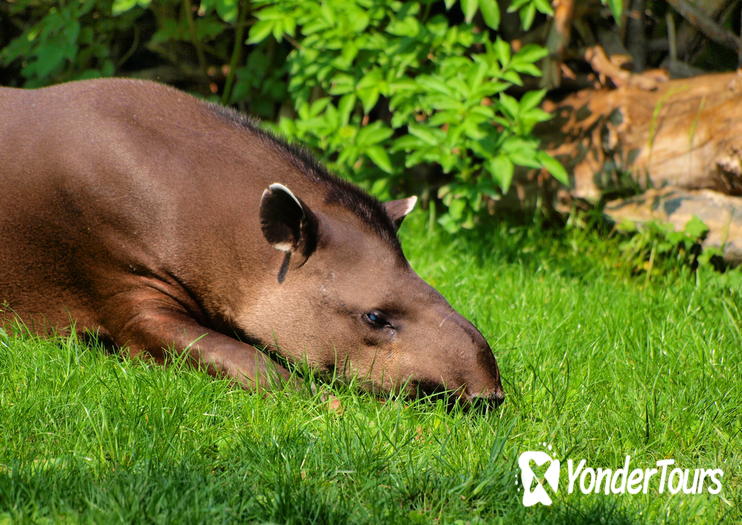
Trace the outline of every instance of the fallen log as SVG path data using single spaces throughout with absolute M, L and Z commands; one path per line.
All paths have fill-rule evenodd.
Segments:
M 708 75 L 659 83 L 650 92 L 631 83 L 614 90 L 583 90 L 545 108 L 556 117 L 537 131 L 551 154 L 559 158 L 573 176 L 573 186 L 569 192 L 571 197 L 595 203 L 605 196 L 635 194 L 647 189 L 669 186 L 685 189 L 711 189 L 727 195 L 742 195 L 742 76 L 734 72 Z
M 556 117 L 535 130 L 549 153 L 557 157 L 571 175 L 571 188 L 560 188 L 547 173 L 523 170 L 517 174 L 510 191 L 491 206 L 494 212 L 514 213 L 541 205 L 553 206 L 556 211 L 566 213 L 576 207 L 603 205 L 606 216 L 618 223 L 625 219 L 639 223 L 654 220 L 671 223 L 680 231 L 694 214 L 710 227 L 704 245 L 723 247 L 724 259 L 733 264 L 742 264 L 742 75 L 734 72 L 645 84 L 627 76 L 627 82 L 616 89 L 582 90 L 557 103 L 546 103 L 544 108 Z

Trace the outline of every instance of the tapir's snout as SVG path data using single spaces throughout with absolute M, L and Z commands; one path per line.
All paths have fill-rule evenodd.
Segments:
M 494 362 L 494 357 L 491 357 L 494 367 L 489 369 L 490 374 L 486 378 L 486 386 L 477 387 L 475 383 L 467 384 L 461 397 L 468 402 L 474 405 L 480 405 L 495 408 L 501 405 L 505 399 L 505 395 L 502 386 L 497 366 Z
M 462 397 L 472 404 L 496 408 L 504 402 L 505 396 L 502 385 L 498 364 L 490 346 L 480 332 L 468 321 L 464 320 L 467 330 L 476 348 L 475 352 L 476 356 L 474 360 L 475 364 L 470 370 Z
M 424 391 L 451 392 L 459 402 L 469 405 L 480 405 L 494 408 L 502 404 L 505 398 L 498 364 L 491 348 L 483 334 L 467 319 L 453 309 L 445 299 L 417 277 L 408 288 L 415 285 L 428 292 L 428 296 L 415 301 L 409 309 L 417 309 L 408 317 L 417 320 L 400 333 L 405 344 L 400 344 L 400 355 L 404 354 L 404 349 L 409 348 L 410 353 L 415 356 L 411 366 L 401 369 L 403 381 L 406 375 L 419 385 L 425 385 Z
M 498 364 L 492 350 L 481 332 L 470 322 L 454 310 L 441 298 L 437 305 L 428 308 L 431 318 L 425 319 L 422 325 L 426 328 L 433 326 L 438 330 L 422 330 L 422 336 L 414 338 L 414 343 L 417 349 L 424 349 L 424 358 L 415 360 L 415 366 L 410 372 L 410 376 L 422 384 L 426 384 L 430 390 L 447 391 L 453 393 L 460 403 L 495 408 L 502 404 L 505 398 Z

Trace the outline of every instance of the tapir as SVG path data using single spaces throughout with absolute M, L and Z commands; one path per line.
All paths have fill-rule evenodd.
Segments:
M 127 79 L 95 79 L 30 90 L 0 87 L 0 324 L 18 318 L 36 333 L 76 331 L 97 336 L 132 356 L 148 356 L 162 363 L 172 351 L 208 371 L 252 388 L 291 378 L 284 365 L 302 361 L 315 370 L 356 378 L 366 389 L 410 395 L 447 390 L 464 402 L 480 400 L 495 406 L 504 399 L 496 358 L 482 334 L 415 273 L 403 254 L 396 230 L 415 205 L 415 197 L 382 203 L 357 187 L 329 173 L 303 148 L 291 145 L 260 128 L 256 120 L 156 82 Z

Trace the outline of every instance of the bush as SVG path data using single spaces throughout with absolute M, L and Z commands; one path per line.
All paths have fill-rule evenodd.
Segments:
M 539 106 L 545 91 L 523 91 L 523 75 L 539 76 L 537 62 L 547 54 L 543 47 L 529 43 L 516 49 L 498 35 L 501 13 L 497 0 L 394 1 L 368 0 L 253 0 L 205 0 L 195 5 L 189 0 L 90 0 L 53 4 L 31 0 L 19 0 L 0 8 L 0 16 L 9 16 L 11 32 L 20 33 L 0 50 L 0 64 L 24 86 L 33 87 L 67 80 L 153 71 L 154 78 L 168 80 L 163 64 L 177 67 L 180 75 L 172 82 L 269 119 L 269 126 L 315 150 L 334 171 L 357 182 L 384 198 L 403 192 L 414 192 L 441 202 L 444 209 L 439 221 L 448 231 L 472 227 L 486 211 L 487 199 L 497 199 L 509 189 L 516 166 L 544 169 L 566 184 L 567 174 L 558 162 L 541 150 L 532 132 L 534 125 L 550 118 Z M 518 13 L 522 27 L 529 28 L 537 14 L 552 14 L 547 0 L 514 0 L 508 9 Z M 520 85 L 520 101 L 508 93 Z
M 500 21 L 495 0 L 461 3 L 465 19 L 457 25 L 441 14 L 432 14 L 431 2 L 375 2 L 371 0 L 339 0 L 335 2 L 262 0 L 256 14 L 257 22 L 250 30 L 249 42 L 261 43 L 268 39 L 297 38 L 297 46 L 287 55 L 288 91 L 296 116 L 279 120 L 278 127 L 282 133 L 322 151 L 325 159 L 334 169 L 368 185 L 375 194 L 386 196 L 400 188 L 417 191 L 409 174 L 420 173 L 429 192 L 434 188 L 448 211 L 439 219 L 448 230 L 473 226 L 478 215 L 484 210 L 484 197 L 495 198 L 509 189 L 515 165 L 546 169 L 566 183 L 567 176 L 559 164 L 540 149 L 532 133 L 533 125 L 550 117 L 537 107 L 546 92 L 528 91 L 519 101 L 505 92 L 514 85 L 522 85 L 521 74 L 540 75 L 535 63 L 547 54 L 541 46 L 527 45 L 513 53 L 510 44 L 492 36 Z M 488 28 L 471 24 L 477 9 Z M 550 9 L 546 2 L 521 3 L 522 7 L 535 5 Z M 259 46 L 252 54 L 265 52 Z

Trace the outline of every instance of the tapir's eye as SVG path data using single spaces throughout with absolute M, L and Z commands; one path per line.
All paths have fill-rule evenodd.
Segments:
M 375 328 L 383 328 L 391 325 L 384 317 L 380 312 L 377 311 L 368 312 L 363 315 L 363 319 L 370 325 Z

